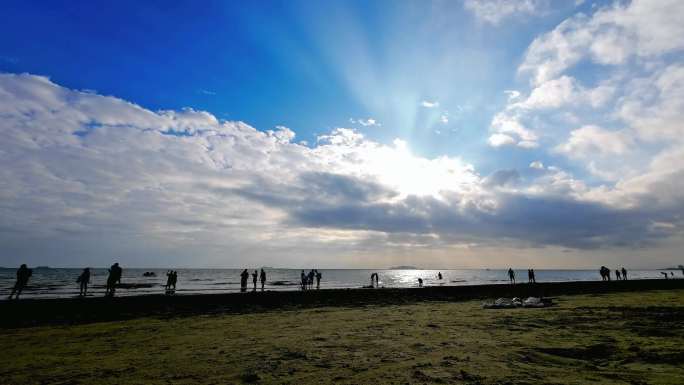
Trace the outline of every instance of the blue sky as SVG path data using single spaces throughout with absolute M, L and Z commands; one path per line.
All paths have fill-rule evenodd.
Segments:
M 188 265 L 187 254 L 201 254 L 206 266 L 239 266 L 244 263 L 372 267 L 399 264 L 457 267 L 504 266 L 512 259 L 556 267 L 589 266 L 596 257 L 643 266 L 644 251 L 663 263 L 676 262 L 682 239 L 683 200 L 679 188 L 684 145 L 681 140 L 684 31 L 680 25 L 684 7 L 675 0 L 639 1 L 464 0 L 455 1 L 109 2 L 5 2 L 0 17 L 0 125 L 5 139 L 0 151 L 7 168 L 0 177 L 13 188 L 5 192 L 0 238 L 8 247 L 0 255 L 0 262 L 17 263 L 30 254 L 43 264 L 83 263 L 107 234 L 110 255 L 130 254 L 129 265 Z M 226 246 L 238 250 L 240 255 L 223 256 Z
M 354 126 L 369 137 L 386 143 L 398 137 L 408 141 L 415 152 L 428 156 L 461 155 L 488 171 L 494 171 L 502 158 L 524 163 L 534 156 L 487 150 L 486 133 L 492 117 L 507 101 L 503 90 L 518 88 L 526 80 L 517 78 L 515 69 L 534 37 L 580 9 L 569 2 L 558 9 L 547 8 L 542 18 L 522 14 L 495 26 L 477 19 L 458 2 L 370 2 L 364 1 L 312 2 L 308 1 L 258 2 L 205 2 L 199 7 L 196 2 L 22 2 L 7 3 L 0 18 L 1 71 L 46 75 L 59 84 L 76 89 L 88 89 L 129 100 L 152 110 L 189 107 L 209 111 L 221 119 L 244 121 L 263 131 L 282 124 L 296 131 L 299 140 L 315 141 L 315 137 L 336 127 Z M 349 123 L 349 119 L 375 119 L 381 126 L 366 127 Z M 436 108 L 420 107 L 422 100 L 440 103 Z M 447 113 L 449 124 L 440 123 L 440 117 Z

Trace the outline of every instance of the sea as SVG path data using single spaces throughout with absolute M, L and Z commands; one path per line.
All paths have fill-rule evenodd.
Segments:
M 399 269 L 376 270 L 364 269 L 320 269 L 322 276 L 320 289 L 361 288 L 370 284 L 371 273 L 379 273 L 379 287 L 396 288 L 419 287 L 418 279 L 422 277 L 424 286 L 449 286 L 491 284 L 508 284 L 507 269 L 467 269 L 443 270 Z M 176 295 L 240 292 L 240 269 L 175 269 L 178 273 Z M 33 274 L 22 294 L 22 298 L 62 298 L 78 296 L 79 289 L 76 280 L 82 270 L 70 268 L 54 268 L 40 267 L 33 269 Z M 160 294 L 165 293 L 166 275 L 168 269 L 156 268 L 127 268 L 123 266 L 122 282 L 125 286 L 116 290 L 116 296 L 126 296 Z M 264 268 L 267 275 L 265 290 L 300 290 L 300 269 Z M 601 279 L 597 270 L 535 270 L 537 282 L 595 281 Z M 88 291 L 88 296 L 103 296 L 108 272 L 106 268 L 91 269 L 91 281 Z M 0 299 L 7 299 L 16 280 L 16 269 L 0 268 Z M 628 272 L 628 279 L 644 279 L 663 278 L 661 272 L 674 273 L 673 278 L 683 279 L 682 270 L 632 270 Z M 527 270 L 515 270 L 518 282 L 527 282 Z M 251 274 L 248 289 L 253 290 Z M 154 276 L 145 276 L 145 273 L 154 273 Z M 613 270 L 611 279 L 616 279 Z M 437 278 L 441 271 L 442 279 Z

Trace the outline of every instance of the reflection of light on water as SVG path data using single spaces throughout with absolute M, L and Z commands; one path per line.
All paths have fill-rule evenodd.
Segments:
M 439 271 L 435 270 L 391 270 L 389 273 L 389 281 L 387 286 L 399 286 L 403 287 L 410 286 L 418 286 L 418 279 L 422 278 L 424 282 L 424 285 L 437 284 L 444 282 L 445 280 L 440 281 L 436 278 Z
M 425 286 L 454 286 L 488 284 L 508 284 L 507 269 L 475 270 L 354 270 L 321 269 L 322 274 L 321 289 L 344 288 L 361 288 L 370 284 L 371 273 L 379 273 L 379 286 L 387 288 L 418 287 L 418 278 L 422 278 Z M 239 291 L 239 276 L 242 269 L 178 269 L 179 275 L 177 294 L 207 293 L 230 293 Z M 27 288 L 22 295 L 25 298 L 74 297 L 78 295 L 78 286 L 75 282 L 77 276 L 81 273 L 81 269 L 35 269 Z M 148 285 L 144 287 L 117 290 L 117 295 L 163 294 L 163 286 L 166 281 L 166 269 L 137 269 L 124 267 L 123 282 Z M 595 281 L 600 279 L 597 270 L 546 270 L 538 269 L 535 274 L 538 282 Z M 267 269 L 267 279 L 266 290 L 299 290 L 300 269 Z M 106 269 L 93 267 L 89 294 L 96 297 L 104 295 L 104 285 L 107 275 Z M 16 269 L 0 269 L 0 298 L 7 297 L 16 279 Z M 629 270 L 629 279 L 662 279 L 659 270 Z M 527 271 L 523 269 L 515 269 L 517 283 L 527 283 Z M 144 277 L 143 273 L 149 270 L 154 271 L 157 277 Z M 675 279 L 683 279 L 682 272 L 675 271 Z M 437 276 L 440 271 L 444 278 L 440 281 Z

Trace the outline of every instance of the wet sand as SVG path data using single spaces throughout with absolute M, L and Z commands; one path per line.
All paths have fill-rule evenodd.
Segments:
M 500 297 L 554 296 L 580 294 L 591 294 L 656 290 L 684 289 L 684 279 L 661 279 L 657 280 L 645 280 L 544 283 L 533 284 L 521 283 L 513 285 L 504 284 L 463 286 L 436 286 L 420 288 L 339 289 L 311 290 L 303 292 L 262 291 L 242 293 L 194 295 L 149 295 L 115 298 L 98 297 L 58 299 L 23 299 L 19 301 L 0 301 L 0 327 L 18 327 L 57 324 L 73 324 L 131 319 L 150 316 L 162 318 L 208 314 L 261 312 L 267 310 L 320 307 L 346 307 L 407 304 L 429 301 L 462 301 L 476 299 L 494 299 Z

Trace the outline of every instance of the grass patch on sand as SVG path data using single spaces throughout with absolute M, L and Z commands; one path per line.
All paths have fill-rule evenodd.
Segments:
M 641 384 L 680 384 L 684 376 L 684 290 L 595 295 L 557 297 L 557 307 L 542 309 L 482 310 L 478 301 L 452 303 L 434 302 L 401 305 L 271 311 L 260 313 L 195 316 L 167 319 L 149 318 L 79 325 L 5 329 L 0 331 L 0 383 L 8 384 L 105 384 L 348 383 L 360 384 L 475 383 Z

